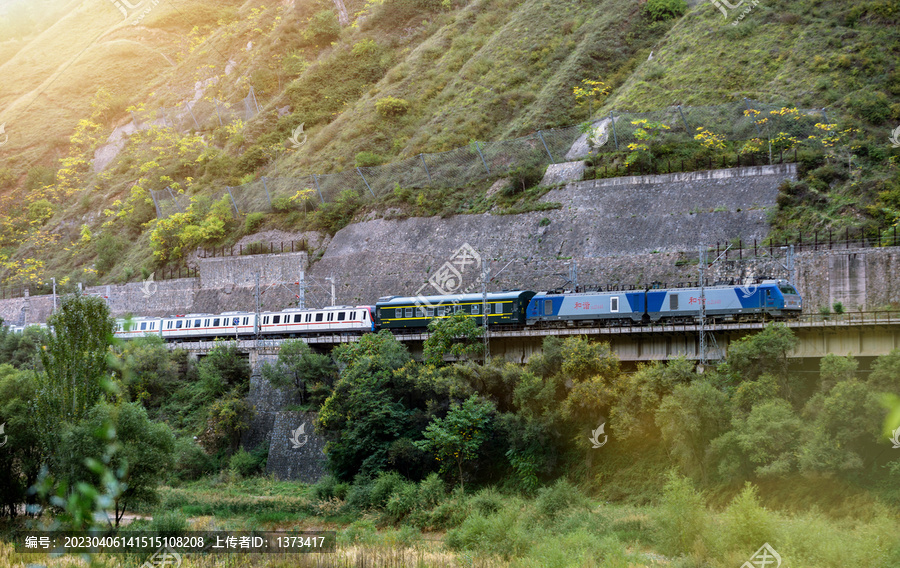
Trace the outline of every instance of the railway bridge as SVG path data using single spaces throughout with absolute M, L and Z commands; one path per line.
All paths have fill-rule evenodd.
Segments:
M 626 364 L 683 357 L 694 360 L 700 360 L 700 331 L 707 332 L 707 360 L 721 359 L 727 354 L 730 343 L 762 330 L 768 324 L 759 322 L 743 323 L 709 323 L 702 330 L 699 324 L 660 324 L 613 327 L 585 327 L 491 331 L 489 337 L 490 355 L 523 364 L 533 355 L 541 352 L 544 338 L 550 336 L 585 336 L 608 342 L 621 361 Z M 814 364 L 827 354 L 852 355 L 863 361 L 880 356 L 900 347 L 900 312 L 858 312 L 828 315 L 807 314 L 785 323 L 799 338 L 798 347 L 788 356 Z M 248 355 L 254 369 L 260 361 L 274 359 L 285 339 L 236 339 L 237 349 Z M 325 353 L 337 345 L 358 341 L 359 336 L 337 335 L 322 335 L 301 339 L 318 351 Z M 394 335 L 398 340 L 406 344 L 415 357 L 421 356 L 423 343 L 428 337 L 429 333 L 405 333 Z M 182 348 L 200 357 L 217 345 L 213 341 L 170 343 L 171 348 Z

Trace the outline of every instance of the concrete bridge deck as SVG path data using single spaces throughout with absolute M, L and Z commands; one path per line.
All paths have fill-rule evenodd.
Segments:
M 580 327 L 540 329 L 536 328 L 490 331 L 490 354 L 523 363 L 532 355 L 540 352 L 543 339 L 549 336 L 570 336 L 583 335 L 607 341 L 622 361 L 640 361 L 663 360 L 681 356 L 699 360 L 699 324 L 657 324 L 614 327 Z M 808 314 L 782 323 L 795 332 L 800 340 L 791 358 L 820 358 L 829 353 L 862 357 L 878 357 L 900 347 L 900 312 L 855 312 L 828 316 Z M 757 322 L 707 324 L 706 329 L 715 338 L 718 351 L 711 346 L 706 355 L 712 359 L 724 357 L 730 343 L 750 334 L 761 331 L 769 323 Z M 239 350 L 251 354 L 251 359 L 276 355 L 284 339 L 238 339 L 235 344 Z M 299 339 L 325 352 L 337 345 L 359 341 L 359 336 L 334 334 Z M 192 341 L 169 344 L 172 349 L 181 348 L 201 356 L 215 347 L 216 341 Z M 429 337 L 429 333 L 406 333 L 394 335 L 398 340 L 407 344 L 415 355 L 420 353 L 422 343 Z

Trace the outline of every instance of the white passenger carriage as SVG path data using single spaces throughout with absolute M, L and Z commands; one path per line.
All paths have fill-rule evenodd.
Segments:
M 116 319 L 116 329 L 114 334 L 116 338 L 125 339 L 150 336 L 154 335 L 159 336 L 161 331 L 160 318 L 156 317 L 134 317 L 136 318 Z
M 162 327 L 161 336 L 166 339 L 181 339 L 250 336 L 255 335 L 256 315 L 248 312 L 226 312 L 221 314 L 190 314 L 165 317 L 161 319 Z
M 360 333 L 374 331 L 373 306 L 335 306 L 322 309 L 303 309 L 295 308 L 283 310 L 279 312 L 269 312 L 261 314 L 260 331 L 261 335 L 284 335 L 297 336 L 324 332 L 343 333 Z

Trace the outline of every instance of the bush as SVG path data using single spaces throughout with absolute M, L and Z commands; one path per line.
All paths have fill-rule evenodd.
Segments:
M 206 474 L 213 472 L 215 468 L 215 464 L 213 458 L 206 453 L 195 441 L 189 438 L 178 438 L 175 443 L 175 462 L 174 467 L 171 473 L 176 479 L 183 480 L 195 480 Z
M 643 7 L 644 14 L 651 19 L 657 21 L 664 21 L 682 16 L 687 11 L 687 3 L 683 0 L 648 0 L 647 4 Z
M 673 471 L 668 474 L 668 479 L 663 489 L 664 493 L 658 512 L 657 523 L 657 541 L 661 552 L 668 555 L 676 555 L 689 553 L 693 548 L 694 544 L 703 533 L 707 523 L 707 513 L 703 494 L 695 490 L 692 483 L 688 478 L 681 477 Z
M 386 502 L 385 509 L 388 519 L 395 522 L 400 521 L 419 507 L 420 503 L 417 486 L 411 482 L 404 481 L 390 496 Z
M 722 515 L 723 523 L 722 530 L 717 533 L 722 540 L 718 543 L 721 553 L 755 550 L 762 542 L 776 542 L 775 533 L 776 523 L 771 513 L 760 505 L 754 486 L 748 482 L 740 494 L 734 498 Z
M 562 512 L 575 508 L 587 509 L 590 503 L 588 499 L 580 489 L 565 479 L 559 479 L 554 485 L 540 489 L 537 497 L 535 501 L 535 505 L 540 514 L 548 519 L 553 520 Z
M 373 487 L 373 483 L 371 479 L 361 476 L 357 476 L 354 480 L 353 484 L 349 487 L 346 497 L 346 506 L 357 511 L 364 511 L 371 507 L 371 494 Z
M 444 482 L 437 473 L 431 473 L 419 484 L 419 499 L 422 506 L 430 508 L 435 506 L 442 502 L 446 497 L 446 486 Z
M 346 545 L 355 544 L 359 544 L 365 546 L 370 546 L 376 544 L 378 540 L 377 530 L 374 523 L 370 520 L 357 520 L 347 527 L 340 536 L 341 543 Z
M 240 448 L 236 453 L 231 456 L 229 463 L 229 468 L 243 477 L 248 477 L 259 473 L 264 469 L 267 458 L 268 450 L 268 445 L 264 443 L 255 449 L 252 453 Z
M 383 508 L 387 503 L 392 494 L 402 489 L 409 483 L 397 472 L 392 471 L 390 472 L 383 472 L 378 475 L 373 484 L 370 496 L 370 502 L 373 507 Z
M 187 519 L 179 510 L 168 510 L 154 515 L 148 527 L 148 532 L 158 532 L 160 536 L 180 536 L 187 532 L 189 527 Z
M 874 125 L 881 125 L 891 117 L 891 111 L 889 99 L 885 94 L 879 91 L 872 91 L 867 89 L 849 98 L 849 106 L 852 113 L 861 118 Z
M 372 152 L 367 151 L 363 151 L 356 154 L 355 161 L 355 167 L 372 167 L 380 165 L 385 162 L 385 158 Z
M 327 45 L 339 37 L 341 29 L 337 17 L 333 11 L 329 9 L 325 9 L 320 11 L 313 15 L 306 30 L 303 34 L 304 39 L 317 45 Z
M 398 117 L 406 114 L 410 108 L 410 103 L 406 100 L 389 96 L 380 99 L 375 103 L 376 111 L 381 117 L 391 118 Z
M 254 212 L 247 215 L 245 221 L 245 233 L 250 234 L 255 233 L 263 223 L 265 218 L 265 214 L 261 212 Z

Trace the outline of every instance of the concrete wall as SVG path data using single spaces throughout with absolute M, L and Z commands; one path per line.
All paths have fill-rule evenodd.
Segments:
M 310 276 L 320 279 L 333 274 L 338 278 L 338 303 L 368 302 L 387 294 L 416 294 L 425 283 L 425 293 L 438 293 L 426 283 L 466 243 L 483 256 L 495 259 L 494 271 L 507 267 L 492 283 L 494 289 L 509 288 L 545 289 L 557 287 L 564 283 L 556 274 L 567 273 L 571 258 L 578 262 L 581 283 L 623 282 L 633 284 L 644 278 L 665 279 L 672 269 L 661 253 L 672 255 L 684 250 L 693 251 L 701 243 L 725 242 L 737 238 L 762 240 L 769 232 L 767 217 L 783 180 L 797 177 L 793 164 L 653 176 L 642 176 L 577 182 L 549 192 L 542 200 L 563 203 L 562 209 L 514 215 L 462 215 L 449 218 L 373 219 L 347 226 L 335 235 L 322 259 L 309 270 Z M 462 274 L 461 290 L 474 282 L 479 271 L 470 265 Z
M 253 287 L 256 283 L 256 276 L 258 272 L 261 285 L 301 282 L 307 263 L 307 252 L 218 257 L 198 259 L 201 288 Z

